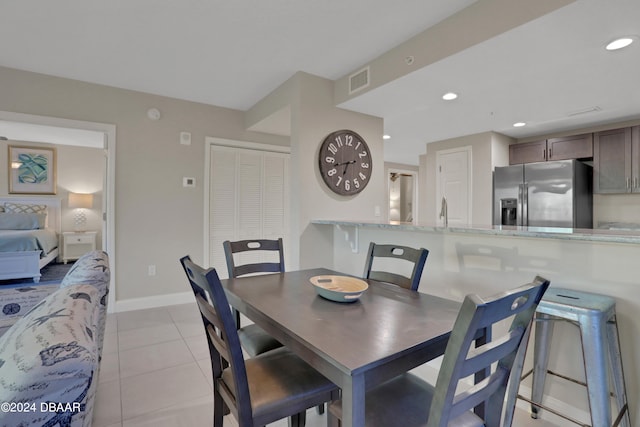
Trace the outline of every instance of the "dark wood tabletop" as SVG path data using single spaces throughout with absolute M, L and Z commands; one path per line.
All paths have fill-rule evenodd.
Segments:
M 309 279 L 317 275 L 340 275 L 341 273 L 325 269 L 306 270 L 232 279 L 222 281 L 231 304 L 342 388 L 343 412 L 342 426 L 364 426 L 364 394 L 366 389 L 409 370 L 443 354 L 460 306 L 458 302 L 369 280 L 369 289 L 355 302 L 343 303 L 335 302 L 319 297 Z

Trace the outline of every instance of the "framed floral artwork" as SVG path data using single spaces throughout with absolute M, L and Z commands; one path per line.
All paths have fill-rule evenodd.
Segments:
M 8 160 L 9 164 L 9 193 L 14 194 L 56 194 L 56 148 L 38 147 L 9 146 Z

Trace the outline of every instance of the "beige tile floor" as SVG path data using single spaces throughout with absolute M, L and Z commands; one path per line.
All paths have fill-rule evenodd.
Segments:
M 103 357 L 94 412 L 93 427 L 199 427 L 212 425 L 212 392 L 207 344 L 195 303 L 113 314 L 108 316 Z M 515 427 L 563 427 L 570 424 L 553 424 L 540 420 L 532 420 L 525 411 L 518 410 Z M 308 411 L 307 427 L 326 427 L 326 416 L 319 416 L 314 409 Z M 226 416 L 224 427 L 238 427 L 232 416 Z M 288 425 L 285 419 L 269 427 L 284 427 Z

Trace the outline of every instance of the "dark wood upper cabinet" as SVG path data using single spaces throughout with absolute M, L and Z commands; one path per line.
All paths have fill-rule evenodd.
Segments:
M 509 162 L 511 165 L 516 164 L 529 163 L 554 160 L 579 159 L 584 159 L 593 157 L 593 134 L 585 134 L 569 136 L 518 144 L 513 144 L 509 146 Z
M 640 192 L 640 126 L 636 126 L 594 133 L 594 192 L 603 194 L 610 193 L 619 193 Z
M 634 126 L 592 133 L 568 136 L 517 144 L 509 145 L 509 165 L 547 161 L 574 159 L 593 159 L 593 193 L 607 194 L 640 193 L 640 126 Z
M 517 164 L 539 162 L 547 160 L 546 155 L 547 149 L 546 140 L 509 145 L 509 164 L 512 165 Z
M 589 158 L 593 157 L 593 134 L 589 133 L 585 134 L 558 138 L 552 138 L 547 140 L 547 148 L 548 152 L 547 156 L 547 160 L 556 160 L 579 159 Z

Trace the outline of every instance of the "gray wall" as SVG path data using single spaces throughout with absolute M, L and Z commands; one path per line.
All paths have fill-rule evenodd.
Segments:
M 203 209 L 204 139 L 209 136 L 282 145 L 289 144 L 289 138 L 244 131 L 244 112 L 190 102 L 0 67 L 0 110 L 28 114 L 113 124 L 117 127 L 116 175 L 115 179 L 116 293 L 118 300 L 184 292 L 186 284 L 178 260 L 184 254 L 192 254 L 197 262 L 203 259 Z M 162 113 L 162 120 L 150 121 L 145 114 L 150 107 L 157 107 Z M 178 144 L 180 131 L 192 132 L 192 146 Z M 196 177 L 197 188 L 182 188 L 182 176 Z M 157 276 L 147 276 L 147 267 L 150 263 L 157 266 Z
M 373 218 L 376 205 L 384 215 L 386 206 L 381 119 L 336 108 L 333 104 L 332 82 L 304 73 L 297 73 L 271 96 L 260 102 L 260 117 L 287 108 L 291 110 L 291 137 L 244 130 L 254 120 L 250 114 L 239 111 L 0 67 L 0 111 L 4 111 L 101 123 L 115 124 L 117 141 L 115 186 L 116 300 L 120 301 L 187 292 L 185 280 L 178 261 L 181 256 L 190 253 L 196 262 L 203 262 L 204 232 L 204 141 L 206 136 L 286 146 L 291 145 L 292 252 L 297 262 L 288 268 L 332 265 L 332 240 L 325 241 L 315 234 L 309 220 L 315 218 Z M 335 195 L 326 188 L 317 171 L 317 150 L 324 137 L 332 131 L 345 128 L 354 129 L 367 141 L 374 159 L 373 176 L 367 188 L 357 196 L 345 197 Z M 148 120 L 146 113 L 150 107 L 157 107 L 163 115 L 159 121 Z M 192 132 L 192 143 L 189 147 L 179 143 L 180 131 Z M 196 177 L 197 188 L 182 188 L 183 176 Z M 148 265 L 157 265 L 157 276 L 148 276 Z

